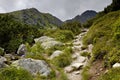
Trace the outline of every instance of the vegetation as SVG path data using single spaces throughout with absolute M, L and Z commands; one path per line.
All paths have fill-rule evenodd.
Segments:
M 68 30 L 72 31 L 75 35 L 80 33 L 82 28 L 83 28 L 80 23 L 80 22 L 75 21 L 73 22 L 67 22 L 63 24 L 60 28 L 63 30 Z
M 65 52 L 59 55 L 61 56 L 56 57 L 52 60 L 53 64 L 54 64 L 59 67 L 62 68 L 63 68 L 68 65 L 70 65 L 70 64 L 72 60 L 71 56 L 72 50 L 71 48 L 67 48 L 63 51 Z
M 56 39 L 57 40 L 63 42 L 68 42 L 72 40 L 73 40 L 74 36 L 75 35 L 71 32 L 73 31 L 68 30 L 64 30 L 57 29 L 53 30 L 46 30 L 46 32 L 44 32 L 44 35 L 49 36 Z
M 15 67 L 11 67 L 9 68 L 5 68 L 0 70 L 0 80 L 33 80 L 33 78 L 31 74 L 25 70 L 21 69 L 13 68 Z
M 104 12 L 107 13 L 114 11 L 120 10 L 120 1 L 118 0 L 112 0 L 112 4 L 108 6 L 104 9 Z
M 84 37 L 84 44 L 92 44 L 90 43 L 94 44 L 93 53 L 93 58 L 96 59 L 103 59 L 105 60 L 105 64 L 110 65 L 114 64 L 116 62 L 120 62 L 118 59 L 119 59 L 119 47 L 120 49 L 119 43 L 120 45 L 119 40 L 120 24 L 119 25 L 120 17 L 120 11 L 115 11 L 117 12 L 112 12 L 102 17 L 95 21 L 93 25 L 91 27 L 88 33 L 87 32 L 87 36 Z
M 107 73 L 102 75 L 98 80 L 119 80 L 120 78 L 120 68 L 112 68 L 114 69 L 110 69 Z

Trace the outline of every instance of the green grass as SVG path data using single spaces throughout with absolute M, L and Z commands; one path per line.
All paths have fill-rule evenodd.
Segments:
M 89 72 L 89 68 L 91 67 L 87 66 L 83 68 L 82 75 L 82 80 L 89 80 L 90 76 Z
M 71 55 L 72 51 L 71 48 L 67 48 L 63 51 L 65 52 L 59 55 L 59 56 L 54 58 L 52 61 L 52 63 L 56 66 L 61 67 L 59 68 L 64 68 L 65 66 L 70 65 L 70 64 L 72 61 Z
M 110 69 L 107 73 L 102 75 L 103 76 L 100 76 L 98 80 L 120 80 L 120 68 L 112 68 L 114 69 Z
M 49 36 L 56 39 L 57 40 L 63 42 L 67 42 L 73 40 L 74 36 L 75 35 L 71 32 L 73 31 L 68 30 L 64 30 L 57 29 L 53 30 L 47 30 L 44 34 L 44 35 Z
M 33 78 L 31 74 L 25 70 L 21 69 L 19 69 L 12 67 L 8 67 L 10 68 L 5 68 L 0 70 L 0 80 L 33 80 Z
M 119 54 L 120 50 L 119 52 L 120 48 L 120 40 L 119 42 L 120 38 L 120 11 L 115 11 L 117 12 L 112 12 L 105 15 L 104 16 L 97 19 L 96 20 L 90 28 L 89 31 L 85 37 L 84 36 L 83 42 L 86 46 L 88 44 L 92 44 L 94 45 L 92 53 L 93 53 L 93 57 L 92 55 L 93 60 L 99 59 L 103 59 L 105 61 L 105 65 L 109 66 L 110 65 L 114 64 L 116 62 L 120 62 L 119 57 L 120 59 L 120 52 Z

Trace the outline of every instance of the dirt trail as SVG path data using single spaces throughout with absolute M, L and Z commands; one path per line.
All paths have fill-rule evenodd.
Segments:
M 92 51 L 92 47 L 94 46 L 90 45 L 89 44 L 88 48 L 87 48 L 83 50 L 81 48 L 83 47 L 82 40 L 85 35 L 86 34 L 88 30 L 86 29 L 85 31 L 78 35 L 77 35 L 73 41 L 73 47 L 72 48 L 74 53 L 72 55 L 73 60 L 71 64 L 68 66 L 64 68 L 65 72 L 67 75 L 69 80 L 82 80 L 81 71 L 82 73 L 82 68 L 86 66 L 84 65 L 86 65 L 88 61 L 87 57 L 84 57 L 80 55 L 81 53 L 86 52 L 91 52 Z

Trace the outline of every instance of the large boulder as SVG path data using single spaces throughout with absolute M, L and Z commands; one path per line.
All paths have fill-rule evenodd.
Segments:
M 43 36 L 39 38 L 36 38 L 34 39 L 35 43 L 40 42 L 41 43 L 50 41 L 54 41 L 54 38 L 52 38 L 47 36 Z
M 34 39 L 35 43 L 41 43 L 41 45 L 44 49 L 48 49 L 55 46 L 62 46 L 64 44 L 60 42 L 55 40 L 55 39 L 50 37 L 44 36 L 42 36 L 42 37 Z
M 20 56 L 25 55 L 26 52 L 27 54 L 27 49 L 25 44 L 21 44 L 18 49 L 17 52 L 18 55 Z
M 27 59 L 21 59 L 16 61 L 12 63 L 12 67 L 13 66 L 20 68 L 20 67 L 27 70 L 28 71 L 34 75 L 38 74 L 36 73 L 40 73 L 40 75 L 44 76 L 48 76 L 50 74 L 51 70 L 48 64 L 43 60 L 37 60 L 29 58 Z
M 47 41 L 49 42 L 45 42 L 40 45 L 45 49 L 48 49 L 55 46 L 62 46 L 64 44 L 58 41 Z
M 50 59 L 54 59 L 53 58 L 58 56 L 63 53 L 63 51 L 57 50 L 55 51 L 54 51 L 52 55 L 51 54 Z

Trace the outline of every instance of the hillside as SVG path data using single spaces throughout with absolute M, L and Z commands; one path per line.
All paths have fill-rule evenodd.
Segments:
M 106 15 L 98 19 L 94 22 L 86 36 L 84 38 L 84 44 L 93 44 L 94 46 L 92 51 L 92 55 L 91 59 L 94 61 L 100 60 L 104 61 L 100 64 L 103 64 L 104 67 L 109 67 L 109 68 L 113 66 L 115 63 L 119 63 L 120 62 L 119 57 L 120 59 L 120 51 L 119 53 L 120 45 L 120 41 L 119 43 L 120 37 L 120 22 L 119 24 L 120 20 L 120 11 L 115 11 L 117 12 L 113 12 L 109 13 Z
M 84 23 L 93 18 L 96 16 L 97 12 L 92 10 L 88 10 L 86 11 L 80 15 L 75 16 L 73 19 L 65 21 L 68 22 L 77 21 L 83 24 Z
M 8 14 L 13 16 L 15 20 L 19 21 L 26 24 L 35 26 L 40 27 L 53 27 L 60 26 L 63 22 L 59 19 L 54 16 L 50 15 L 52 14 L 46 13 L 42 13 L 38 11 L 38 10 L 34 8 L 29 8 L 31 9 L 27 9 L 16 11 L 9 13 Z

